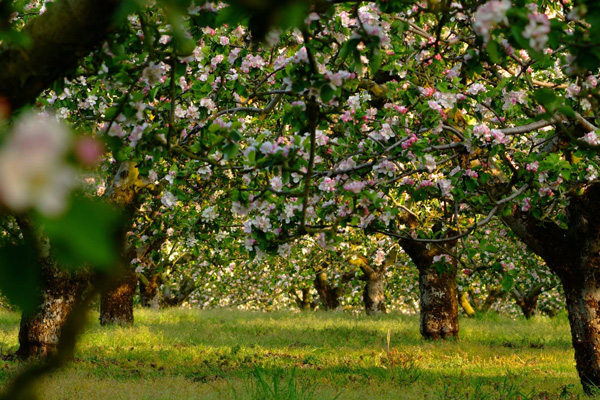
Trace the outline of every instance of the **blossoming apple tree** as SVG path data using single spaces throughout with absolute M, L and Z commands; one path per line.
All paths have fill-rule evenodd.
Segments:
M 75 9 L 63 1 L 31 5 L 31 10 L 48 9 L 39 17 L 4 9 L 5 33 L 1 58 L 0 96 L 16 116 L 21 106 L 32 103 L 107 145 L 106 172 L 121 170 L 108 164 L 128 165 L 136 178 L 126 192 L 140 195 L 132 222 L 139 228 L 143 200 L 194 216 L 164 220 L 164 226 L 183 222 L 187 235 L 210 229 L 245 235 L 244 246 L 254 258 L 277 252 L 285 256 L 296 239 L 311 234 L 323 248 L 335 248 L 347 226 L 396 238 L 417 264 L 421 275 L 422 307 L 430 303 L 438 315 L 423 321 L 422 332 L 429 338 L 457 333 L 456 250 L 462 239 L 499 216 L 560 278 L 566 297 L 578 370 L 586 391 L 600 383 L 600 354 L 596 347 L 600 329 L 593 317 L 598 308 L 597 248 L 600 223 L 593 208 L 598 199 L 596 122 L 599 8 L 593 1 L 420 1 L 268 1 L 263 4 L 160 1 L 154 5 L 114 1 L 101 10 L 82 0 Z M 12 217 L 35 210 L 51 213 L 63 209 L 68 168 L 41 169 L 32 176 L 6 174 L 0 180 L 0 200 Z M 17 123 L 3 145 L 2 163 L 17 164 L 32 144 L 24 139 L 26 150 L 20 150 L 21 131 Z M 59 228 L 47 228 L 52 243 L 62 240 L 69 256 L 82 250 Z M 76 259 L 99 265 L 113 260 L 101 259 L 104 251 Z M 57 157 L 39 158 L 49 165 L 68 156 L 63 145 Z M 120 262 L 132 271 L 133 249 Z M 80 34 L 92 26 L 93 35 Z M 25 217 L 20 231 L 28 231 Z

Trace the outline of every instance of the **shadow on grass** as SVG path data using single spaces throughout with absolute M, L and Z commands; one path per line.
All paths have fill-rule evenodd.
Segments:
M 425 398 L 452 400 L 521 400 L 580 399 L 581 395 L 574 384 L 566 384 L 560 379 L 544 381 L 544 386 L 554 388 L 550 390 L 541 390 L 531 389 L 531 382 L 515 373 L 508 372 L 502 375 L 489 375 L 475 376 L 439 374 L 423 371 L 412 371 L 408 382 L 404 373 L 399 373 L 393 369 L 385 370 L 378 368 L 333 368 L 323 369 L 321 376 L 309 375 L 304 371 L 296 369 L 267 368 L 257 367 L 243 376 L 239 376 L 237 380 L 223 377 L 228 383 L 228 391 L 232 399 L 267 399 L 271 400 L 288 399 L 343 399 L 352 388 L 362 388 L 365 392 L 374 394 L 383 391 L 395 396 L 401 395 L 405 389 L 407 394 L 411 385 L 426 388 L 421 394 Z M 338 389 L 349 384 L 350 388 Z
M 135 323 L 139 326 L 144 327 L 163 336 L 166 341 L 172 341 L 191 346 L 201 345 L 217 347 L 236 345 L 247 346 L 257 345 L 274 348 L 325 348 L 338 347 L 346 349 L 381 348 L 384 344 L 389 329 L 396 344 L 404 346 L 422 346 L 424 342 L 419 333 L 418 316 L 394 315 L 386 315 L 373 318 L 365 316 L 354 316 L 342 313 L 317 312 L 312 314 L 272 313 L 255 313 L 245 312 L 242 318 L 235 318 L 243 314 L 235 311 L 226 310 L 221 313 L 214 311 L 187 315 L 183 318 L 172 320 L 148 319 Z M 520 330 L 516 330 L 509 324 L 514 321 L 495 323 L 485 320 L 472 320 L 464 319 L 460 322 L 464 327 L 457 345 L 463 342 L 493 347 L 501 347 L 509 349 L 571 349 L 571 340 L 567 330 L 562 336 L 547 337 L 545 325 L 529 321 L 519 321 Z M 490 325 L 499 327 L 496 331 L 490 332 Z

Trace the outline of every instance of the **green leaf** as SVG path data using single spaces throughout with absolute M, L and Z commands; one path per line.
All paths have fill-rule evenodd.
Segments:
M 239 142 L 242 138 L 242 136 L 236 131 L 232 131 L 229 136 L 230 136 L 230 139 L 235 142 Z
M 8 299 L 13 304 L 20 308 L 25 312 L 29 312 L 33 311 L 38 302 L 39 290 L 41 283 L 41 268 L 36 257 L 37 251 L 31 243 L 21 245 L 7 246 L 0 249 L 0 290 Z
M 233 26 L 242 24 L 243 25 L 247 24 L 247 20 L 249 16 L 241 7 L 234 5 L 230 5 L 229 7 L 225 7 L 220 10 L 217 16 L 216 20 L 216 24 L 219 25 L 227 24 Z
M 322 100 L 325 104 L 329 103 L 333 98 L 335 93 L 334 88 L 333 90 L 329 84 L 326 84 L 322 86 L 320 95 Z
M 378 49 L 374 49 L 374 50 L 371 57 L 370 58 L 370 64 L 371 72 L 374 76 L 379 69 L 380 69 L 382 61 L 382 55 L 380 50 Z
M 495 246 L 490 244 L 491 245 L 487 245 L 482 249 L 485 251 L 491 253 L 497 253 L 499 251 L 498 247 Z
M 546 107 L 548 111 L 554 110 L 562 103 L 561 98 L 556 95 L 554 90 L 547 88 L 542 88 L 534 91 L 534 98 L 541 104 Z
M 348 57 L 351 52 L 355 52 L 356 50 L 357 45 L 359 44 L 360 40 L 356 39 L 350 39 L 343 44 L 339 54 L 339 58 L 342 62 L 343 61 Z
M 224 146 L 222 150 L 224 155 L 225 160 L 230 160 L 236 157 L 238 153 L 238 145 L 234 143 L 228 143 L 228 144 Z
M 514 278 L 509 274 L 505 274 L 502 279 L 501 284 L 504 291 L 510 291 L 512 288 L 514 284 Z
M 491 61 L 496 64 L 498 64 L 501 62 L 500 53 L 499 47 L 497 42 L 494 40 L 490 40 L 488 43 L 487 47 L 487 51 Z
M 576 114 L 572 107 L 566 106 L 560 106 L 562 107 L 558 107 L 558 111 L 564 115 L 571 118 L 574 118 Z
M 120 213 L 114 208 L 106 203 L 85 198 L 75 198 L 71 206 L 63 216 L 54 219 L 38 216 L 38 221 L 43 227 L 50 240 L 51 254 L 56 258 L 60 265 L 75 268 L 88 265 L 100 269 L 107 270 L 115 267 L 118 255 L 119 241 L 119 227 Z
M 402 35 L 405 29 L 406 25 L 403 21 L 396 20 L 392 23 L 391 28 L 391 32 L 393 32 L 393 34 L 399 38 L 402 38 Z

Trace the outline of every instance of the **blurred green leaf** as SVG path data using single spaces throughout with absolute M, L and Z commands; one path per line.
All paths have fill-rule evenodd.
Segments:
M 19 307 L 23 312 L 32 312 L 38 302 L 39 290 L 41 283 L 41 271 L 39 263 L 36 257 L 37 252 L 32 244 L 27 243 L 22 245 L 7 246 L 0 249 L 0 292 L 7 297 L 10 302 Z
M 104 270 L 114 267 L 118 258 L 119 238 L 118 234 L 120 214 L 116 209 L 106 203 L 85 198 L 76 198 L 66 214 L 56 219 L 40 217 L 40 222 L 50 240 L 52 256 L 63 266 L 75 268 L 87 265 Z

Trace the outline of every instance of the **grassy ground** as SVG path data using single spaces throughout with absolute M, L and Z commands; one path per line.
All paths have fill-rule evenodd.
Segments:
M 301 399 L 575 399 L 583 396 L 576 374 L 566 317 L 513 320 L 493 316 L 474 320 L 461 319 L 461 340 L 429 343 L 421 339 L 418 332 L 418 317 L 391 314 L 375 318 L 337 313 L 257 313 L 227 310 L 174 310 L 157 312 L 137 310 L 135 326 L 101 328 L 93 319 L 80 342 L 74 363 L 40 383 L 39 390 L 43 399 Z M 0 311 L 0 350 L 5 354 L 17 349 L 18 315 Z M 0 371 L 0 380 L 4 385 L 22 366 L 21 362 L 5 362 Z M 388 331 L 390 336 L 389 351 L 387 343 Z

